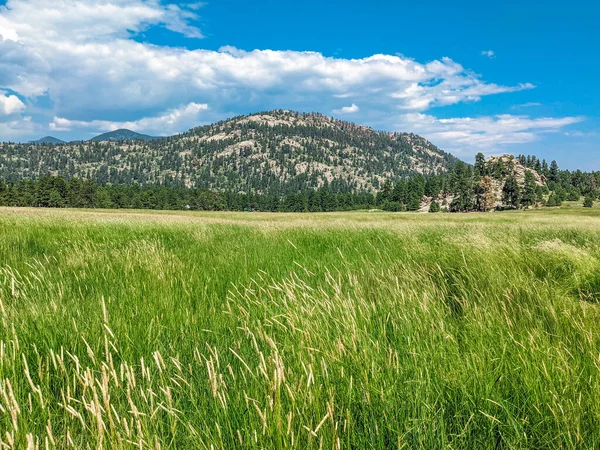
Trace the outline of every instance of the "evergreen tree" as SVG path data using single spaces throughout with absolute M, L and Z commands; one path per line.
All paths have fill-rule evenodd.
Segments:
M 407 204 L 407 194 L 408 186 L 406 181 L 398 181 L 394 186 L 392 192 L 390 196 L 390 201 L 395 202 L 402 204 Z
M 420 209 L 421 202 L 423 198 L 425 190 L 425 181 L 424 177 L 419 175 L 409 180 L 407 188 L 407 210 L 412 211 L 416 211 Z
M 520 188 L 514 176 L 512 175 L 507 178 L 502 191 L 502 200 L 505 207 L 516 209 L 520 207 L 521 197 Z
M 8 204 L 8 188 L 4 181 L 0 177 L 0 206 L 7 206 Z
M 486 174 L 486 170 L 485 157 L 483 153 L 480 152 L 476 154 L 474 170 L 476 176 L 482 177 Z
M 525 207 L 533 206 L 535 204 L 538 197 L 537 192 L 537 187 L 535 177 L 532 172 L 526 170 L 525 175 L 523 194 L 521 201 L 522 205 Z
M 50 194 L 48 204 L 47 206 L 54 208 L 61 208 L 66 206 L 66 199 L 62 197 L 60 193 L 56 190 L 52 190 Z
M 474 208 L 474 196 L 473 175 L 469 166 L 464 163 L 460 162 L 455 165 L 451 178 L 452 191 L 455 195 L 454 198 L 450 204 L 450 211 L 455 212 L 463 212 L 472 211 Z
M 557 162 L 553 160 L 550 165 L 549 172 L 549 181 L 555 182 L 555 183 L 559 182 L 559 170 Z
M 436 199 L 440 194 L 441 189 L 440 185 L 440 181 L 438 177 L 429 177 L 426 181 L 424 195 L 431 198 Z
M 391 200 L 392 189 L 392 185 L 390 181 L 386 180 L 381 190 L 377 194 L 377 204 L 379 205 L 383 205 Z

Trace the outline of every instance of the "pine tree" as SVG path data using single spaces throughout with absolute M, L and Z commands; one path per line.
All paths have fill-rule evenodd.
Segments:
M 549 180 L 556 183 L 559 182 L 559 170 L 557 162 L 553 160 L 550 165 L 549 172 Z
M 421 202 L 423 198 L 425 189 L 425 181 L 424 177 L 419 175 L 409 180 L 407 188 L 407 209 L 410 211 L 416 211 L 420 209 Z
M 486 173 L 485 157 L 483 153 L 480 152 L 476 154 L 474 170 L 476 176 L 482 177 L 487 174 Z
M 504 206 L 515 209 L 519 208 L 521 199 L 520 192 L 520 188 L 514 176 L 512 175 L 507 178 L 502 191 L 502 199 Z
M 377 194 L 377 203 L 378 205 L 382 205 L 391 200 L 392 189 L 392 185 L 390 181 L 386 180 L 382 188 Z
M 2 179 L 0 177 L 0 206 L 8 206 L 8 187 Z
M 441 188 L 440 187 L 440 182 L 438 178 L 439 177 L 430 177 L 426 180 L 424 196 L 430 197 L 434 199 L 435 199 L 439 196 Z
M 398 181 L 394 186 L 390 196 L 390 201 L 395 202 L 402 204 L 406 204 L 407 202 L 406 198 L 407 198 L 407 181 Z
M 525 173 L 524 188 L 522 197 L 521 202 L 524 207 L 528 207 L 535 204 L 537 199 L 537 187 L 535 177 L 532 172 L 526 171 Z

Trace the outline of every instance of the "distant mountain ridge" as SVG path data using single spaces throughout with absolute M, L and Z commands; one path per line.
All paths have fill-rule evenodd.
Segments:
M 101 142 L 106 141 L 110 142 L 129 141 L 148 141 L 160 139 L 163 139 L 163 137 L 150 136 L 132 131 L 128 129 L 119 129 L 113 131 L 101 134 L 86 141 L 71 141 L 71 143 L 76 142 Z M 55 145 L 66 144 L 66 141 L 51 136 L 47 136 L 35 141 L 29 141 L 29 144 L 51 144 Z
M 66 142 L 60 139 L 56 138 L 52 136 L 47 136 L 35 141 L 30 141 L 31 144 L 51 144 L 55 145 L 62 144 L 66 143 Z
M 128 141 L 150 141 L 159 139 L 163 139 L 160 137 L 151 136 L 139 133 L 126 129 L 119 129 L 110 132 L 104 133 L 90 139 L 90 141 L 94 142 L 111 141 L 109 142 Z
M 416 134 L 379 132 L 367 127 L 339 120 L 316 113 L 301 113 L 277 110 L 236 117 L 210 125 L 194 128 L 182 134 L 160 139 L 126 130 L 118 130 L 95 137 L 91 141 L 62 144 L 49 149 L 22 144 L 0 144 L 0 177 L 14 181 L 24 178 L 35 178 L 47 173 L 69 177 L 90 178 L 98 183 L 155 185 L 164 184 L 238 192 L 277 193 L 291 193 L 326 186 L 334 192 L 378 191 L 386 180 L 396 180 L 420 174 L 427 175 L 444 173 L 456 163 L 457 159 Z M 3 150 L 10 145 L 11 152 Z

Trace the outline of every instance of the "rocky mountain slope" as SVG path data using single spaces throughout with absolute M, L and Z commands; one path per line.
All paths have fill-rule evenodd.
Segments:
M 457 161 L 454 157 L 442 151 L 426 140 L 414 134 L 378 132 L 372 129 L 317 114 L 303 114 L 287 111 L 272 111 L 238 117 L 211 125 L 195 128 L 183 134 L 158 140 L 108 140 L 44 146 L 17 144 L 0 144 L 0 176 L 9 182 L 48 174 L 89 178 L 99 183 L 121 183 L 164 184 L 227 190 L 281 193 L 290 192 L 327 185 L 331 190 L 341 192 L 378 190 L 385 180 L 395 180 L 418 174 L 442 174 Z

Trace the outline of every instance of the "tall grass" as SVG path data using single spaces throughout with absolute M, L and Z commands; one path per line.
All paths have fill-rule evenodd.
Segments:
M 473 215 L 361 214 L 285 215 L 251 214 L 125 214 L 2 209 L 0 219 L 0 448 L 336 448 L 600 448 L 600 229 L 597 214 L 574 209 L 564 212 Z

